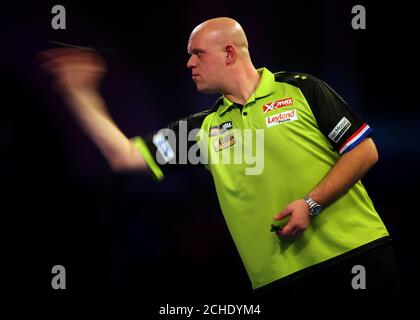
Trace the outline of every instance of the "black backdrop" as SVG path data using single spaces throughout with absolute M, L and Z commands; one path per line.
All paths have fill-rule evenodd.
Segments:
M 210 303 L 218 299 L 225 304 L 247 300 L 251 295 L 250 284 L 220 212 L 210 175 L 202 168 L 174 172 L 161 185 L 144 176 L 113 174 L 99 152 L 73 122 L 61 100 L 51 92 L 47 77 L 40 72 L 35 56 L 37 52 L 51 46 L 48 40 L 111 48 L 112 52 L 104 53 L 110 70 L 103 84 L 103 94 L 117 123 L 128 136 L 149 133 L 173 120 L 211 106 L 217 96 L 205 96 L 196 92 L 187 69 L 187 39 L 193 27 L 206 19 L 218 16 L 230 16 L 240 21 L 247 33 L 254 64 L 258 67 L 265 66 L 274 71 L 286 70 L 310 73 L 326 81 L 374 128 L 374 136 L 381 159 L 363 180 L 376 207 L 393 237 L 402 276 L 404 296 L 409 296 L 409 289 L 418 280 L 417 240 L 419 175 L 417 169 L 419 150 L 417 145 L 419 113 L 416 88 L 418 56 L 415 51 L 417 13 L 402 3 L 391 5 L 349 1 L 288 2 L 266 1 L 185 1 L 167 3 L 158 1 L 142 4 L 63 1 L 67 14 L 67 30 L 53 30 L 50 25 L 53 2 L 22 3 L 18 6 L 3 4 L 1 12 L 1 132 L 0 136 L 2 196 L 0 222 L 1 238 L 0 299 L 121 300 L 143 301 L 143 306 L 153 313 L 158 306 L 168 303 Z M 53 290 L 50 284 L 52 266 L 64 265 L 67 272 L 67 290 Z M 365 5 L 367 13 L 367 30 L 353 30 L 351 8 L 357 4 Z

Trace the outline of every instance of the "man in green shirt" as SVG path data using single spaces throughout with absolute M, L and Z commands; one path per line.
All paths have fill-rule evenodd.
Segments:
M 114 171 L 149 171 L 158 180 L 163 179 L 166 170 L 175 164 L 204 164 L 213 176 L 218 197 L 225 219 L 254 288 L 258 292 L 282 284 L 293 284 L 296 279 L 309 279 L 314 270 L 330 270 L 344 261 L 361 261 L 352 259 L 389 245 L 389 235 L 360 180 L 378 158 L 376 147 L 370 136 L 372 129 L 356 115 L 338 95 L 325 82 L 306 74 L 281 72 L 272 74 L 267 68 L 256 69 L 250 58 L 247 39 L 242 28 L 235 20 L 228 18 L 216 18 L 204 22 L 195 28 L 190 36 L 187 49 L 190 56 L 187 64 L 198 91 L 205 93 L 222 93 L 212 108 L 177 121 L 147 137 L 136 137 L 129 139 L 120 131 L 107 112 L 104 102 L 98 93 L 98 84 L 106 69 L 100 57 L 91 52 L 72 49 L 57 49 L 42 53 L 45 68 L 55 76 L 56 87 L 65 98 L 78 122 L 103 153 Z M 379 268 L 392 271 L 378 279 L 375 293 L 395 292 L 394 260 L 391 256 L 383 259 Z M 358 291 L 357 285 L 348 280 L 340 290 L 347 292 Z M 353 271 L 344 269 L 350 276 Z M 375 270 L 365 270 L 371 275 Z

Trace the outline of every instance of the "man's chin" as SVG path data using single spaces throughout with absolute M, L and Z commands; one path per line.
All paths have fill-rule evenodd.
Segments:
M 205 94 L 214 94 L 220 92 L 217 90 L 206 87 L 200 86 L 198 83 L 196 86 L 198 92 Z

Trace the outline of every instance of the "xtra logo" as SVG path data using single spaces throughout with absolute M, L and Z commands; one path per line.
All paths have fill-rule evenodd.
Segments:
M 291 98 L 284 98 L 286 99 L 281 99 L 267 104 L 263 106 L 263 112 L 266 113 L 273 110 L 283 107 L 288 106 L 293 104 L 293 99 Z
M 271 127 L 277 125 L 281 123 L 293 121 L 298 120 L 297 113 L 297 109 L 292 109 L 294 110 L 287 111 L 271 116 L 269 116 L 265 118 L 267 127 Z

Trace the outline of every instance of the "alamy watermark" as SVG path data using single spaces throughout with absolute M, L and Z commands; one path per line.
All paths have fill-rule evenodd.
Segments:
M 362 290 L 366 289 L 366 270 L 364 266 L 360 265 L 354 265 L 352 269 L 352 274 L 356 274 L 352 279 L 351 284 L 353 289 L 357 290 L 362 289 Z
M 66 29 L 66 10 L 64 6 L 62 5 L 54 5 L 51 10 L 52 15 L 53 14 L 57 14 L 52 18 L 51 23 L 51 25 L 54 30 L 62 29 Z
M 62 289 L 66 289 L 66 271 L 63 265 L 54 265 L 51 271 L 52 274 L 55 274 L 51 281 L 51 285 L 54 290 Z
M 351 12 L 356 15 L 353 17 L 351 22 L 352 28 L 356 30 L 361 29 L 366 29 L 366 10 L 364 6 L 360 5 L 355 5 L 354 7 L 353 5 Z
M 161 130 L 154 135 L 153 142 L 157 148 L 156 159 L 159 164 L 203 164 L 207 165 L 230 164 L 238 165 L 245 164 L 245 175 L 258 175 L 262 173 L 264 168 L 264 129 L 231 129 L 220 131 L 223 134 L 215 134 L 209 133 L 201 129 L 195 129 L 188 131 L 187 126 L 187 121 L 179 121 L 178 132 L 167 128 Z

